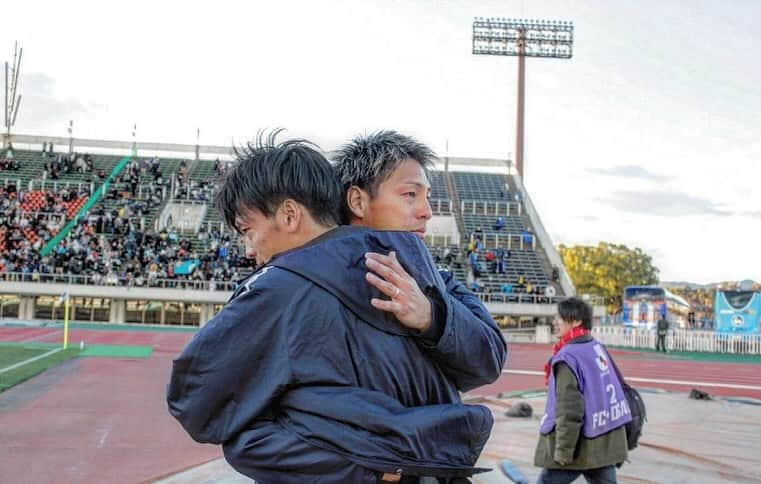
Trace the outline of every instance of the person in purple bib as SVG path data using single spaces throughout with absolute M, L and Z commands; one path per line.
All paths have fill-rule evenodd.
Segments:
M 558 314 L 553 322 L 553 334 L 561 339 L 554 347 L 553 356 L 545 366 L 545 374 L 548 387 L 546 409 L 540 425 L 540 435 L 535 454 L 534 465 L 543 468 L 538 480 L 540 484 L 570 483 L 583 474 L 588 483 L 616 483 L 616 468 L 627 459 L 627 442 L 625 426 L 632 418 L 620 381 L 614 369 L 605 346 L 591 336 L 592 308 L 580 298 L 570 298 L 558 303 Z

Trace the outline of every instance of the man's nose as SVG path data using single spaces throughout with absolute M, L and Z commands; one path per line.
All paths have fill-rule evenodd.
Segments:
M 430 202 L 426 197 L 423 202 L 419 208 L 418 217 L 423 219 L 428 220 L 432 218 L 432 211 Z

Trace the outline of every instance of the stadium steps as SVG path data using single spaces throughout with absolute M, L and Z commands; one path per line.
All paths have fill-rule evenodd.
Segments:
M 536 239 L 536 252 L 545 274 L 549 275 L 548 279 L 551 280 L 551 276 L 553 271 L 553 266 L 551 263 L 547 254 L 547 248 L 543 246 L 538 236 Z M 507 177 L 507 182 L 511 192 L 514 193 L 520 193 L 514 181 L 511 177 Z M 565 295 L 565 292 L 562 288 L 561 284 L 553 282 L 558 295 Z M 521 216 L 527 226 L 531 225 L 528 215 L 524 212 Z M 531 227 L 533 232 L 536 234 L 537 232 L 535 228 Z
M 457 192 L 453 177 L 451 172 L 444 172 L 444 176 L 446 180 L 447 188 L 450 198 L 453 204 L 453 210 L 458 230 L 461 236 L 461 244 L 464 238 L 467 238 L 467 234 L 460 205 L 460 198 Z

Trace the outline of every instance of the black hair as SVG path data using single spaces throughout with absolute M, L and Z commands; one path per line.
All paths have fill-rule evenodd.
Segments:
M 236 220 L 245 209 L 255 209 L 270 218 L 284 200 L 291 199 L 303 205 L 317 223 L 327 227 L 337 225 L 341 190 L 340 184 L 330 164 L 313 143 L 302 139 L 292 139 L 276 144 L 276 137 L 284 130 L 276 129 L 267 134 L 263 131 L 259 132 L 255 143 L 233 148 L 234 156 L 237 161 L 222 177 L 214 197 L 214 205 L 228 226 L 240 233 Z
M 558 303 L 558 314 L 565 322 L 570 323 L 576 321 L 581 321 L 583 328 L 590 330 L 592 329 L 592 309 L 590 305 L 578 297 L 571 297 Z
M 375 197 L 379 185 L 391 176 L 398 166 L 408 159 L 412 159 L 418 162 L 427 174 L 429 170 L 433 168 L 436 156 L 430 148 L 411 137 L 389 130 L 384 130 L 356 137 L 333 153 L 334 169 L 342 185 L 341 216 L 342 223 L 350 223 L 351 212 L 346 199 L 346 193 L 351 186 L 356 186 L 368 192 L 371 197 Z

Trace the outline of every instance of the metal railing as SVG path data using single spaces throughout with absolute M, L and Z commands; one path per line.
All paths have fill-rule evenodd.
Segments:
M 549 296 L 532 294 L 512 293 L 490 292 L 478 292 L 474 294 L 477 295 L 482 302 L 496 303 L 545 304 L 555 304 L 567 298 L 564 296 Z
M 482 200 L 462 200 L 460 203 L 462 213 L 467 214 L 497 216 L 520 216 L 522 212 L 521 204 L 517 202 L 509 202 Z
M 135 280 L 121 277 L 98 276 L 65 274 L 31 273 L 6 272 L 0 272 L 0 281 L 5 282 L 45 283 L 54 284 L 72 284 L 94 286 L 128 287 L 193 290 L 206 291 L 233 291 L 237 284 L 231 281 L 217 281 L 182 279 L 151 279 L 145 278 L 143 283 L 138 285 Z
M 45 180 L 30 180 L 28 184 L 28 191 L 50 191 L 56 193 L 63 188 L 69 189 L 76 187 L 78 193 L 83 193 L 83 187 L 87 188 L 89 193 L 93 193 L 95 186 L 94 182 L 59 181 L 47 179 Z
M 19 191 L 21 188 L 21 183 L 20 179 L 15 179 L 3 178 L 3 181 L 2 186 L 7 188 L 10 184 L 11 185 L 15 186 Z
M 516 249 L 522 250 L 527 249 L 536 250 L 536 237 L 532 234 L 519 234 L 511 233 L 489 232 L 481 232 L 480 235 L 483 246 L 487 249 L 493 248 Z M 473 232 L 470 238 L 475 238 L 477 233 Z
M 669 351 L 692 351 L 735 354 L 761 355 L 761 334 L 733 334 L 710 331 L 676 329 L 669 331 L 666 340 L 666 346 Z M 627 328 L 619 326 L 607 327 L 593 327 L 593 335 L 606 345 L 636 348 L 655 348 L 657 335 L 654 329 Z
M 431 207 L 432 212 L 434 215 L 441 214 L 452 214 L 453 205 L 452 201 L 448 199 L 429 199 L 429 203 Z

